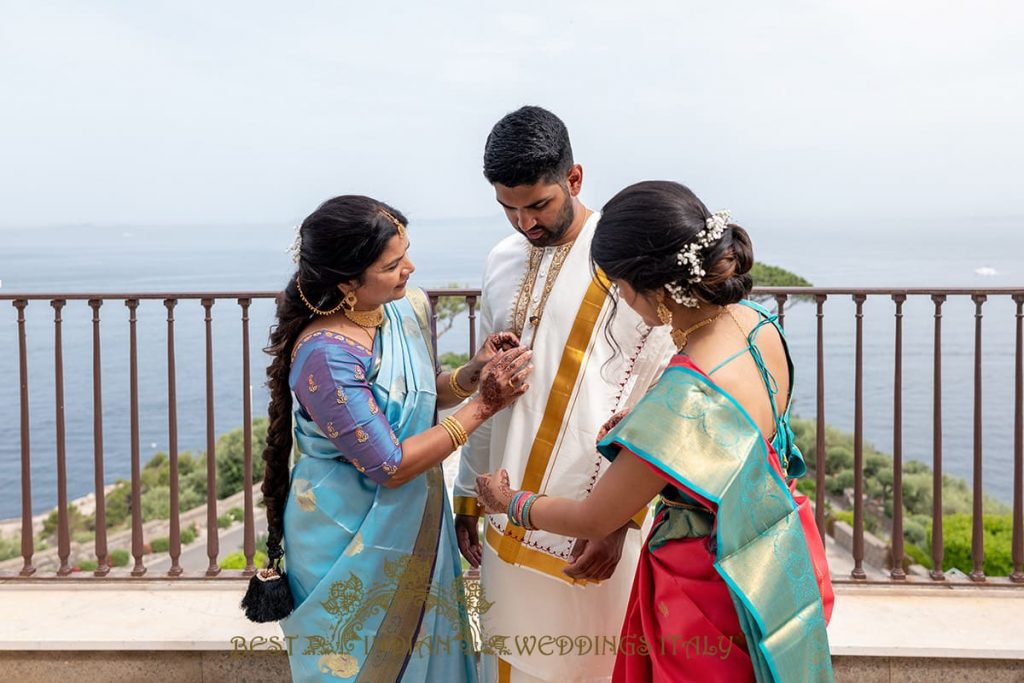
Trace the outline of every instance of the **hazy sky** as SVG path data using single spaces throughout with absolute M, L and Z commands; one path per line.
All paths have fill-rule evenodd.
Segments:
M 1024 4 L 1007 1 L 682 2 L 309 2 L 188 2 L 0 1 L 0 227 L 74 223 L 157 224 L 294 223 L 330 195 L 355 192 L 379 196 L 416 218 L 493 215 L 497 207 L 480 171 L 483 141 L 493 122 L 526 102 L 549 107 L 566 121 L 586 175 L 584 197 L 596 207 L 629 182 L 654 177 L 685 181 L 713 207 L 729 206 L 741 222 L 749 217 L 827 226 L 859 224 L 884 231 L 901 222 L 1015 221 L 1021 218 L 1024 102 Z

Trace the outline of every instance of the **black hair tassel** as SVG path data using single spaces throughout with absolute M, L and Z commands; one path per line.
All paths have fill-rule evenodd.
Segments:
M 249 620 L 259 623 L 278 621 L 288 616 L 294 610 L 294 600 L 288 583 L 287 574 L 280 568 L 280 556 L 270 560 L 267 567 L 258 571 L 250 580 L 247 590 L 241 602 L 241 607 Z

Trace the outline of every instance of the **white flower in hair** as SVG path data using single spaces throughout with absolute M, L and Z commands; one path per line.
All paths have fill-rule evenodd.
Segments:
M 285 251 L 290 254 L 293 262 L 298 263 L 300 258 L 302 245 L 301 224 L 297 224 L 294 228 L 295 237 L 292 243 Z
M 664 285 L 676 303 L 691 308 L 699 307 L 699 302 L 690 292 L 690 286 L 698 283 L 706 276 L 702 255 L 706 249 L 721 238 L 731 219 L 729 210 L 717 211 L 707 218 L 705 227 L 677 253 L 677 264 L 686 268 L 689 274 L 686 279 L 687 285 L 672 283 Z

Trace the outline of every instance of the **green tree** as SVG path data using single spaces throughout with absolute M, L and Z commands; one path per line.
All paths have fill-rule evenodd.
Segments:
M 811 282 L 802 277 L 780 267 L 755 262 L 750 272 L 755 287 L 808 287 L 812 286 Z M 765 295 L 752 295 L 752 299 L 762 302 L 771 301 L 773 297 Z M 795 300 L 803 300 L 809 297 L 798 295 Z
M 466 311 L 468 307 L 464 297 L 448 296 L 440 296 L 434 309 L 437 321 L 436 333 L 438 338 L 450 331 L 457 317 L 461 314 Z M 446 285 L 446 289 L 460 289 L 466 286 L 456 282 L 451 282 Z
M 217 481 L 217 498 L 222 499 L 244 489 L 244 430 L 240 427 L 221 436 L 218 440 L 216 447 Z M 252 424 L 252 480 L 254 484 L 262 481 L 264 470 L 264 462 L 262 458 L 263 446 L 266 440 L 267 420 L 261 417 L 254 420 Z

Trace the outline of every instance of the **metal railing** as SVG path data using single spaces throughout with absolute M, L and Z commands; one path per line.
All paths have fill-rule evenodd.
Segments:
M 121 302 L 127 307 L 131 484 L 131 567 L 126 578 L 146 577 L 140 469 L 138 307 L 142 301 L 161 301 L 166 310 L 166 410 L 170 496 L 169 569 L 158 578 L 207 578 L 247 576 L 255 570 L 256 538 L 254 524 L 252 414 L 250 339 L 250 308 L 254 302 L 273 300 L 277 292 L 188 292 L 184 293 L 0 294 L 0 302 L 9 301 L 16 310 L 20 427 L 21 519 L 21 569 L 0 573 L 0 578 L 43 578 L 32 563 L 35 552 L 31 479 L 33 456 L 31 444 L 29 391 L 30 375 L 26 311 L 43 303 L 53 308 L 53 426 L 56 434 L 57 570 L 46 578 L 71 575 L 64 383 L 63 313 L 69 302 L 85 302 L 91 310 L 92 355 L 93 471 L 96 497 L 94 551 L 97 566 L 90 576 L 114 578 L 107 541 L 105 501 L 103 400 L 100 308 L 107 302 Z M 841 300 L 853 303 L 853 429 L 854 443 L 852 581 L 870 581 L 864 569 L 865 508 L 864 449 L 864 305 L 869 300 L 891 300 L 893 320 L 892 440 L 893 446 L 892 522 L 891 563 L 885 582 L 933 585 L 949 581 L 943 567 L 943 391 L 942 378 L 943 306 L 949 298 L 969 298 L 974 306 L 972 558 L 971 582 L 993 585 L 1024 585 L 1024 383 L 1024 288 L 965 289 L 961 288 L 759 288 L 754 294 L 774 303 L 781 323 L 797 301 L 813 303 L 816 378 L 815 401 L 816 444 L 814 462 L 815 518 L 823 538 L 826 521 L 826 437 L 825 310 L 827 302 Z M 1011 301 L 1016 310 L 1013 316 L 1014 361 L 1011 380 L 1013 388 L 1012 451 L 1012 573 L 1004 578 L 984 575 L 984 512 L 982 427 L 983 307 L 990 298 Z M 932 562 L 934 568 L 926 579 L 909 578 L 903 570 L 904 544 L 903 477 L 904 307 L 908 300 L 931 300 L 932 336 Z M 174 314 L 181 302 L 197 301 L 203 309 L 206 437 L 206 551 L 210 564 L 204 572 L 184 572 L 179 562 L 182 551 L 179 500 L 177 382 Z M 241 326 L 242 422 L 244 426 L 244 570 L 220 570 L 217 512 L 213 310 L 218 301 L 232 301 Z M 435 307 L 440 297 L 456 297 L 467 303 L 467 349 L 471 355 L 477 346 L 476 311 L 479 289 L 429 290 L 428 295 Z

